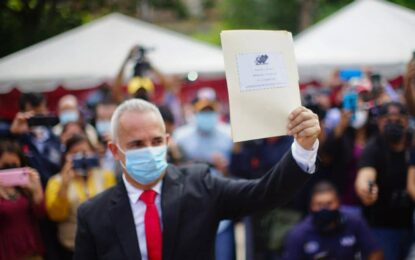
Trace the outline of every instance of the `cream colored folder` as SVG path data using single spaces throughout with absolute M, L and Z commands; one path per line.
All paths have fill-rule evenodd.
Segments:
M 286 31 L 242 30 L 221 31 L 221 42 L 224 56 L 227 84 L 229 96 L 230 113 L 233 142 L 236 142 L 282 135 L 287 135 L 287 128 L 288 116 L 293 110 L 301 105 L 298 73 L 294 53 L 293 39 L 291 33 Z

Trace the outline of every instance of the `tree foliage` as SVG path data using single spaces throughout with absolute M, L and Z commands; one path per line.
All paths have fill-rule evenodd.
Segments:
M 140 15 L 140 9 L 145 10 L 144 6 L 159 9 L 170 9 L 180 18 L 186 18 L 187 12 L 182 0 L 44 0 L 0 0 L 0 58 L 11 53 L 87 22 L 95 18 L 111 12 L 116 11 L 131 15 Z M 282 29 L 291 31 L 295 34 L 304 28 L 328 16 L 354 0 L 214 0 L 200 0 L 205 8 L 216 8 L 220 10 L 220 17 L 212 25 L 210 30 L 197 33 L 195 37 L 219 44 L 218 32 L 223 29 L 245 28 L 266 29 Z M 388 0 L 410 8 L 415 9 L 415 0 Z
M 0 0 L 0 57 L 4 56 L 60 33 L 78 26 L 95 18 L 111 12 L 116 11 L 135 16 L 139 8 L 139 3 L 143 2 L 147 2 L 150 7 L 172 9 L 177 12 L 179 16 L 186 16 L 179 0 L 139 0 L 135 1 L 129 0 Z
M 231 28 L 244 28 L 248 29 L 252 28 L 261 29 L 284 28 L 292 31 L 296 29 L 298 25 L 298 20 L 293 18 L 293 14 L 297 14 L 300 6 L 298 1 L 270 0 L 224 0 L 222 4 L 223 17 L 226 24 Z
M 330 15 L 354 0 L 294 0 L 290 1 L 278 0 L 223 0 L 222 11 L 225 23 L 230 28 L 282 29 L 291 31 L 296 34 L 302 29 L 300 25 L 304 16 L 311 16 L 308 26 Z M 415 0 L 388 0 L 409 8 L 415 9 Z

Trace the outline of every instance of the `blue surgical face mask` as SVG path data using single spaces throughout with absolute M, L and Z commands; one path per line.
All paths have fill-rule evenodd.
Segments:
M 118 149 L 125 154 L 125 165 L 121 162 L 122 166 L 133 179 L 139 183 L 145 185 L 149 184 L 157 180 L 165 170 L 168 165 L 166 159 L 167 148 L 166 144 L 161 146 L 143 148 L 124 151 L 118 147 Z
M 212 132 L 215 128 L 216 125 L 218 121 L 218 115 L 216 112 L 210 111 L 208 112 L 200 112 L 196 114 L 196 120 L 197 128 L 202 131 L 205 132 Z
M 101 136 L 110 132 L 111 124 L 110 120 L 97 120 L 95 126 L 96 124 L 96 129 L 99 135 Z
M 71 110 L 65 110 L 67 111 L 62 111 L 59 115 L 59 119 L 61 124 L 64 125 L 71 122 L 77 122 L 79 118 L 79 113 L 77 111 Z

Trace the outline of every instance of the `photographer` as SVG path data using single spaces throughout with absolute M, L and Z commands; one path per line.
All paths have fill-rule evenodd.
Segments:
M 354 184 L 357 173 L 357 164 L 363 150 L 372 133 L 371 132 L 369 126 L 367 103 L 365 102 L 363 96 L 368 92 L 364 91 L 358 92 L 354 110 L 349 108 L 343 108 L 340 113 L 340 120 L 332 131 L 327 135 L 326 142 L 322 143 L 321 150 L 321 154 L 324 165 L 328 167 L 331 173 L 329 177 L 338 190 L 343 205 L 347 205 L 350 210 L 359 210 L 359 201 L 355 193 Z
M 95 147 L 98 145 L 98 137 L 96 132 L 93 126 L 86 122 L 81 112 L 80 112 L 78 100 L 74 95 L 66 95 L 61 97 L 58 103 L 59 124 L 55 125 L 52 129 L 53 133 L 57 136 L 61 135 L 65 126 L 70 123 L 78 123 L 82 128 L 90 143 Z
M 110 130 L 111 132 L 111 125 L 110 123 L 111 117 L 116 108 L 117 104 L 112 102 L 103 102 L 98 104 L 95 108 L 95 116 L 94 121 L 95 127 L 98 133 L 99 143 L 97 147 L 97 152 L 101 158 L 101 166 L 105 169 L 107 169 L 115 173 L 122 172 L 118 169 L 119 165 L 115 163 L 115 161 L 110 151 L 107 147 L 108 142 L 111 141 Z
M 61 154 L 60 149 L 60 143 L 59 138 L 52 133 L 51 126 L 55 124 L 47 119 L 54 119 L 49 117 L 44 117 L 49 114 L 47 107 L 46 100 L 44 96 L 38 93 L 25 93 L 20 96 L 19 101 L 19 106 L 20 112 L 17 113 L 10 128 L 11 134 L 17 137 L 19 142 L 22 147 L 29 164 L 40 173 L 41 182 L 44 187 L 51 176 L 58 172 L 59 168 Z M 36 122 L 32 120 L 36 118 Z
M 61 259 L 72 259 L 74 245 L 76 226 L 76 213 L 78 208 L 81 203 L 115 184 L 115 180 L 113 172 L 105 171 L 100 167 L 98 159 L 93 148 L 86 137 L 82 135 L 73 135 L 66 143 L 66 150 L 63 156 L 63 165 L 60 173 L 52 177 L 49 181 L 46 188 L 46 207 L 49 217 L 53 220 L 58 222 L 58 237 L 61 244 L 64 248 L 65 252 Z
M 410 139 L 407 134 L 408 130 L 408 114 L 406 109 L 402 104 L 395 102 L 390 102 L 379 108 L 379 116 L 377 120 L 379 131 L 379 135 L 369 141 L 362 153 L 358 167 L 358 175 L 355 184 L 357 194 L 364 205 L 363 213 L 383 249 L 384 253 L 385 259 L 404 259 L 407 254 L 410 245 L 411 239 L 413 204 L 406 190 L 407 182 L 407 175 L 409 164 L 409 157 Z
M 43 248 L 36 220 L 44 215 L 43 193 L 38 172 L 30 168 L 24 168 L 27 172 L 20 172 L 15 168 L 24 167 L 24 158 L 19 146 L 15 143 L 4 141 L 0 141 L 0 170 L 2 170 L 0 178 L 0 238 L 0 260 L 19 259 L 42 259 Z M 18 183 L 16 179 L 18 174 L 27 174 L 27 179 Z M 14 170 L 13 174 L 9 171 L 8 178 L 6 178 L 7 172 L 5 170 Z

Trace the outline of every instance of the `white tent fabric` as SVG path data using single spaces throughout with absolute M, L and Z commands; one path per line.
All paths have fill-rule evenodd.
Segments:
M 358 68 L 362 66 L 367 66 L 389 78 L 401 75 L 405 71 L 405 66 L 410 59 L 415 48 L 415 11 L 403 7 L 383 0 L 356 0 L 336 13 L 299 34 L 295 39 L 295 48 L 301 81 L 316 79 L 318 80 L 325 79 L 336 68 Z
M 208 75 L 223 75 L 224 67 L 221 48 L 201 42 L 175 32 L 119 14 L 114 13 L 49 39 L 0 59 L 0 93 L 6 93 L 16 86 L 22 92 L 33 91 L 50 91 L 61 85 L 68 89 L 75 89 L 88 88 L 115 77 L 122 63 L 131 47 L 137 44 L 144 47 L 154 49 L 148 53 L 148 57 L 153 66 L 163 73 L 168 74 L 186 74 L 192 71 Z

